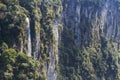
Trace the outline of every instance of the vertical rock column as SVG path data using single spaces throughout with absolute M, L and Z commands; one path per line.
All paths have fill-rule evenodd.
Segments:
M 40 25 L 41 24 L 37 23 L 38 25 L 37 24 L 36 29 L 35 33 L 36 31 L 35 38 L 35 43 L 34 54 L 34 58 L 35 60 L 39 59 L 40 55 Z
M 56 64 L 58 64 L 58 43 L 59 37 L 58 26 L 58 22 L 56 19 L 55 22 L 53 29 L 54 41 L 53 48 L 54 49 L 50 50 L 49 54 L 50 60 L 48 70 L 48 79 L 51 80 L 57 80 L 57 73 L 56 75 L 57 72 L 55 68 L 56 68 Z

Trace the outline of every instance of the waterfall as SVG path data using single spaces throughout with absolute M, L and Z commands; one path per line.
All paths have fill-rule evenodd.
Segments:
M 57 73 L 55 69 L 56 65 L 56 62 L 58 65 L 58 41 L 59 37 L 58 26 L 58 22 L 59 21 L 55 20 L 55 25 L 53 29 L 53 33 L 55 42 L 54 46 L 55 45 L 53 48 L 53 49 L 50 50 L 49 54 L 50 60 L 48 68 L 48 75 L 47 73 L 48 77 L 48 80 L 57 80 L 57 76 L 56 73 Z
M 28 48 L 27 56 L 29 56 L 30 58 L 31 54 L 31 40 L 30 27 L 30 22 L 28 16 L 26 19 L 27 26 L 26 24 L 27 36 L 27 41 L 28 39 L 27 50 Z

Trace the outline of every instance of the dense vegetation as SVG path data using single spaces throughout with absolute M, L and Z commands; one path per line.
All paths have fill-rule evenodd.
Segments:
M 59 6 L 61 6 L 61 1 L 59 0 L 52 0 L 48 1 L 44 0 L 0 0 L 0 66 L 3 66 L 1 67 L 0 68 L 0 80 L 46 80 L 47 78 L 47 70 L 44 65 L 48 65 L 46 66 L 48 69 L 49 61 L 49 54 L 48 50 L 50 49 L 51 45 L 54 45 L 54 37 L 53 33 L 54 21 L 56 17 L 58 18 L 60 17 L 60 13 L 58 10 Z M 27 25 L 26 21 L 26 17 L 28 17 L 30 20 L 30 26 L 31 34 L 30 32 L 31 37 L 32 51 L 32 57 L 29 57 L 26 55 L 28 51 L 27 50 L 28 41 L 27 38 L 26 25 Z M 40 44 L 41 45 L 37 45 L 38 48 L 36 49 L 39 49 L 37 53 L 35 50 L 36 44 Z M 22 51 L 24 52 L 21 52 L 21 43 L 23 47 L 24 47 Z M 39 38 L 38 42 L 36 42 L 36 38 L 37 39 Z
M 38 80 L 43 79 L 43 75 L 42 74 L 44 73 L 40 72 L 39 73 L 39 68 L 41 64 L 39 63 L 41 62 L 36 61 L 32 58 L 28 57 L 23 53 L 17 53 L 14 49 L 10 48 L 8 48 L 7 44 L 3 43 L 1 47 L 0 45 L 0 67 L 1 65 L 0 70 L 0 79 L 3 80 Z
M 113 79 L 118 80 L 120 79 L 119 74 L 120 74 L 119 71 L 120 68 L 119 67 L 120 64 L 119 63 L 120 56 L 118 52 L 115 50 L 115 46 L 113 46 L 117 43 L 112 43 L 107 40 L 104 38 L 102 38 L 102 40 L 101 44 L 99 43 L 98 42 L 96 47 L 92 47 L 88 48 L 83 47 L 83 49 L 80 49 L 76 46 L 72 46 L 76 44 L 72 41 L 70 33 L 63 33 L 66 35 L 62 37 L 64 37 L 62 41 L 66 43 L 62 43 L 61 44 L 59 51 L 60 49 L 60 71 L 61 75 L 59 76 L 60 80 L 92 80 L 96 80 L 100 78 L 100 79 L 105 80 L 111 80 Z M 65 37 L 66 36 L 67 34 L 67 37 Z M 68 42 L 70 41 L 71 43 Z
M 120 56 L 119 51 L 116 45 L 119 44 L 114 39 L 116 38 L 109 38 L 104 35 L 104 34 L 108 33 L 103 31 L 103 34 L 100 28 L 99 27 L 103 23 L 99 23 L 101 19 L 100 16 L 101 18 L 102 11 L 104 7 L 104 5 L 107 5 L 106 1 L 111 1 L 110 4 L 110 6 L 112 6 L 112 8 L 107 9 L 109 10 L 107 11 L 112 13 L 107 13 L 104 17 L 107 15 L 111 14 L 116 10 L 118 11 L 118 14 L 113 14 L 118 17 L 120 12 L 118 8 L 119 8 L 119 2 L 118 2 L 114 0 L 71 0 L 63 0 L 63 15 L 64 27 L 61 38 L 62 37 L 59 47 L 59 58 L 60 56 L 59 64 L 60 70 L 59 79 L 62 80 L 120 80 L 120 71 L 119 73 L 120 67 L 120 62 L 119 64 Z M 111 5 L 114 4 L 115 7 L 113 12 L 110 10 L 114 7 Z M 103 27 L 109 27 L 109 26 L 105 24 Z M 98 34 L 97 31 L 94 35 L 95 30 L 98 30 Z M 95 20 L 98 23 L 96 24 L 95 25 Z M 111 20 L 107 20 L 105 23 L 108 21 L 108 22 Z M 79 10 L 77 12 L 77 9 L 81 9 Z M 115 18 L 114 16 L 110 15 L 111 16 Z M 114 33 L 111 35 L 114 36 Z M 95 16 L 99 15 L 98 16 L 98 17 Z M 105 31 L 107 30 L 105 29 L 104 29 Z M 78 6 L 77 8 L 75 7 Z M 106 23 L 109 24 L 111 23 Z M 77 17 L 77 21 L 76 19 Z
M 53 58 L 55 61 L 55 69 L 58 73 L 58 79 L 61 80 L 120 80 L 120 55 L 118 43 L 115 37 L 109 38 L 105 36 L 107 33 L 107 29 L 112 22 L 105 24 L 104 27 L 106 27 L 102 32 L 101 28 L 100 17 L 106 1 L 111 1 L 114 6 L 110 7 L 107 14 L 106 14 L 109 20 L 111 16 L 116 20 L 115 24 L 116 30 L 111 36 L 119 32 L 119 26 L 120 18 L 119 20 L 120 14 L 120 0 L 0 0 L 0 80 L 48 80 L 48 71 L 50 60 Z M 26 23 L 26 18 L 29 18 L 30 22 L 30 30 L 32 50 L 32 56 L 30 57 L 27 56 L 27 50 L 28 41 L 27 37 L 28 35 L 26 29 L 27 21 Z M 56 58 L 58 46 L 56 44 L 54 31 L 54 27 L 57 23 L 59 34 L 59 66 Z M 23 51 L 21 49 L 23 45 Z M 76 11 L 80 8 L 81 10 Z M 117 13 L 118 14 L 114 14 L 114 12 Z M 65 27 L 62 27 L 62 23 L 63 25 Z M 93 31 L 96 29 L 98 31 Z M 52 58 L 50 55 L 52 53 Z M 94 22 L 98 22 L 97 24 Z M 116 19 L 117 16 L 117 21 Z

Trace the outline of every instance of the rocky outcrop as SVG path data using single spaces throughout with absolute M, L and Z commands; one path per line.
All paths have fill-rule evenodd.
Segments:
M 109 1 L 111 0 L 103 1 L 99 1 L 98 0 L 99 4 L 95 4 L 94 2 L 87 0 L 89 1 L 80 1 L 74 0 L 76 1 L 67 0 L 69 1 L 63 1 L 63 5 L 64 9 L 63 12 L 63 16 L 64 24 L 65 28 L 73 28 L 76 37 L 75 38 L 76 45 L 80 46 L 82 45 L 86 46 L 90 46 L 92 41 L 92 39 L 95 40 L 100 40 L 100 36 L 102 35 L 110 39 L 112 39 L 116 40 L 117 43 L 118 41 L 118 37 L 120 33 L 119 32 L 119 17 L 118 19 L 119 13 L 119 9 L 118 5 L 116 1 Z M 99 5 L 101 4 L 102 6 Z M 102 4 L 103 3 L 105 4 Z

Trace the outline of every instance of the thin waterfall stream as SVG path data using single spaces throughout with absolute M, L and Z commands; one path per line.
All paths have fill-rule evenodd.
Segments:
M 28 17 L 26 19 L 27 25 L 26 26 L 27 32 L 27 36 L 28 40 L 27 38 L 28 42 L 27 47 L 28 49 L 27 56 L 29 56 L 30 58 L 31 54 L 31 40 L 30 27 L 30 21 Z

